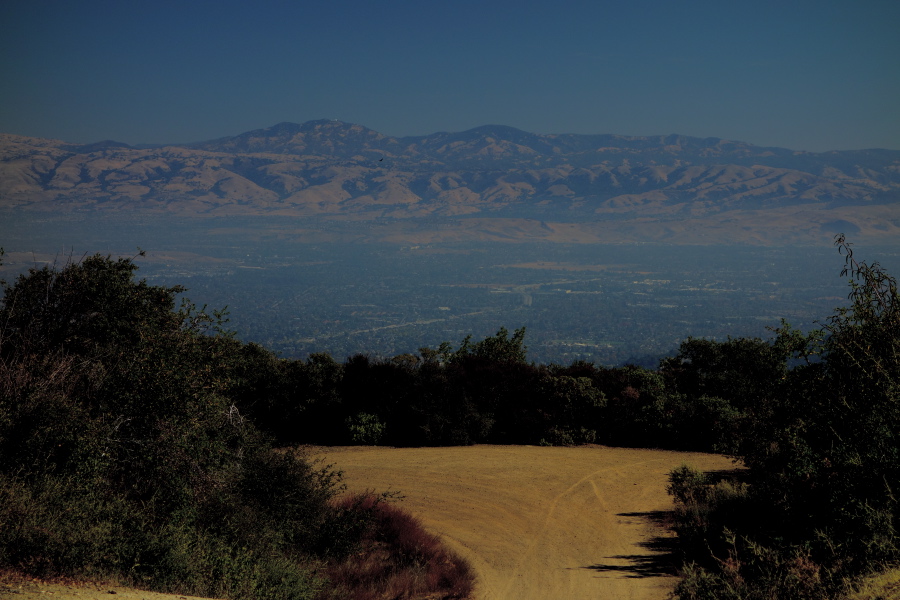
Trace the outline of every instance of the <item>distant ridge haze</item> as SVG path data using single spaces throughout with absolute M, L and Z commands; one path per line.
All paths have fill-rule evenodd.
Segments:
M 121 213 L 125 211 L 181 216 L 282 216 L 298 218 L 298 227 L 309 220 L 372 224 L 366 236 L 389 241 L 509 240 L 580 241 L 660 241 L 676 243 L 815 243 L 838 230 L 887 242 L 900 241 L 900 151 L 878 149 L 816 153 L 764 147 L 710 137 L 537 134 L 501 125 L 487 125 L 461 132 L 404 137 L 390 137 L 360 125 L 321 119 L 301 124 L 287 123 L 205 142 L 154 147 L 133 147 L 110 140 L 79 146 L 60 141 L 0 134 L 0 208 L 21 211 Z

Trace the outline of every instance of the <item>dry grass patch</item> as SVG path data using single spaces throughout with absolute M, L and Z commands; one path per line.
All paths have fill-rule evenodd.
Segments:
M 856 586 L 854 592 L 847 595 L 845 600 L 900 600 L 900 568 L 894 568 L 871 576 L 866 578 Z

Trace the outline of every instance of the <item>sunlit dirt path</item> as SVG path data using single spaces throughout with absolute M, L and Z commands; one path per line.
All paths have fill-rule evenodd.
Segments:
M 559 448 L 523 446 L 474 446 L 470 447 L 396 449 L 374 447 L 318 448 L 313 452 L 343 471 L 349 491 L 396 491 L 403 495 L 400 505 L 419 517 L 430 531 L 440 535 L 451 548 L 469 560 L 478 574 L 477 599 L 496 600 L 664 599 L 677 581 L 664 551 L 669 532 L 659 524 L 673 505 L 665 490 L 669 471 L 684 463 L 706 470 L 733 469 L 732 460 L 718 455 L 600 447 Z

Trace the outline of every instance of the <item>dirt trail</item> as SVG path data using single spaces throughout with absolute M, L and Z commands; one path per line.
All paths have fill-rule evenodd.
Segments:
M 676 581 L 663 549 L 671 535 L 658 522 L 673 505 L 665 490 L 668 471 L 684 463 L 705 470 L 732 469 L 732 461 L 719 455 L 598 447 L 561 448 L 518 446 L 475 446 L 471 447 L 394 449 L 374 447 L 318 448 L 312 451 L 343 471 L 350 491 L 399 491 L 404 497 L 400 505 L 419 517 L 430 531 L 440 535 L 451 548 L 469 560 L 478 574 L 476 600 L 664 600 Z M 113 597 L 123 600 L 178 600 L 190 597 L 145 592 L 114 585 L 85 582 L 69 584 L 0 580 L 0 600 L 96 600 Z
M 441 536 L 451 548 L 469 560 L 478 574 L 477 600 L 554 600 L 607 599 L 664 600 L 676 581 L 664 550 L 671 534 L 658 522 L 673 505 L 665 490 L 668 472 L 684 462 L 702 470 L 734 469 L 730 459 L 717 455 L 600 447 L 557 448 L 524 446 L 476 446 L 470 447 L 397 449 L 373 447 L 320 448 L 315 451 L 344 472 L 349 491 L 396 490 L 405 497 L 399 504 L 420 518 L 429 530 Z

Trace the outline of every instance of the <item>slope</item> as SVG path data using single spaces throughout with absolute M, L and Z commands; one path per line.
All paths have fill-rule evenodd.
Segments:
M 393 490 L 403 495 L 402 506 L 420 518 L 431 531 L 440 535 L 450 547 L 468 559 L 478 574 L 477 595 L 478 600 L 571 600 L 601 598 L 663 600 L 677 581 L 664 549 L 671 534 L 661 526 L 673 503 L 665 491 L 668 471 L 686 462 L 699 469 L 715 470 L 735 468 L 731 460 L 719 455 L 591 446 L 572 448 L 516 446 L 475 446 L 471 447 L 390 449 L 379 447 L 321 448 L 316 451 L 328 462 L 343 470 L 350 491 Z

